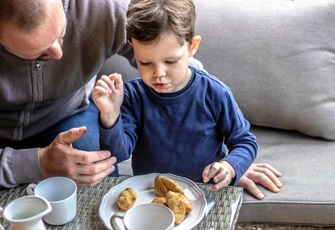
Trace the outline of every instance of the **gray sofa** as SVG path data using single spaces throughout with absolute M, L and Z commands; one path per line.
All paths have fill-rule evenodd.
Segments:
M 266 162 L 278 169 L 283 175 L 281 179 L 284 187 L 276 194 L 261 188 L 265 195 L 264 200 L 257 200 L 245 191 L 243 203 L 239 215 L 238 223 L 268 223 L 300 225 L 335 225 L 335 179 L 333 178 L 335 170 L 335 62 L 335 0 L 329 0 L 213 0 L 207 1 L 195 0 L 197 11 L 197 32 L 202 38 L 199 50 L 195 57 L 202 62 L 206 70 L 220 79 L 231 88 L 235 98 L 245 116 L 252 125 L 252 132 L 256 135 L 259 146 L 259 150 L 256 162 Z M 101 74 L 116 72 L 122 73 L 125 80 L 138 76 L 137 70 L 133 69 L 123 57 L 112 57 L 103 67 Z

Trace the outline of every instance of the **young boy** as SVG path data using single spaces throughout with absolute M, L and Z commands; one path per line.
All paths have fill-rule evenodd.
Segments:
M 161 173 L 172 173 L 189 178 L 194 181 L 207 182 L 211 180 L 215 183 L 210 189 L 217 190 L 230 184 L 236 184 L 255 159 L 258 147 L 254 135 L 249 132 L 250 124 L 246 121 L 237 105 L 229 88 L 212 75 L 188 66 L 189 58 L 196 53 L 201 40 L 200 36 L 194 36 L 195 31 L 195 7 L 192 0 L 165 0 L 161 1 L 151 0 L 132 0 L 129 6 L 127 14 L 127 29 L 129 40 L 133 47 L 139 72 L 142 77 L 128 82 L 124 85 L 120 74 L 113 74 L 108 77 L 104 76 L 98 81 L 92 95 L 94 101 L 100 110 L 99 120 L 100 138 L 101 149 L 109 149 L 119 162 L 128 159 L 132 154 L 132 164 L 134 175 L 156 172 Z M 230 153 L 225 155 L 225 145 Z

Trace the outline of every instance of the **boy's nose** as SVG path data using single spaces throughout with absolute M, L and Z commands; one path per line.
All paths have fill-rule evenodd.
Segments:
M 154 77 L 160 77 L 158 78 L 163 77 L 166 75 L 165 69 L 163 67 L 157 66 L 155 69 L 153 75 L 154 73 Z

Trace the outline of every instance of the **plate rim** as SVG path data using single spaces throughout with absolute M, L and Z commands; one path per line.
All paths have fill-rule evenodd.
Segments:
M 207 203 L 206 197 L 205 194 L 199 187 L 196 183 L 189 179 L 185 177 L 179 176 L 175 174 L 169 173 L 151 173 L 147 174 L 139 175 L 135 176 L 131 176 L 125 180 L 118 184 L 111 187 L 101 200 L 98 211 L 99 217 L 107 229 L 113 230 L 111 227 L 106 224 L 105 220 L 102 215 L 103 209 L 103 204 L 107 203 L 106 200 L 111 194 L 114 190 L 124 186 L 125 182 L 126 182 L 130 183 L 129 179 L 134 179 L 132 178 L 138 179 L 142 178 L 143 179 L 154 178 L 157 174 L 162 175 L 167 177 L 171 179 L 182 181 L 187 184 L 188 184 L 193 187 L 193 189 L 200 197 L 203 203 L 203 204 L 199 212 L 199 218 L 191 225 L 193 226 L 189 226 L 189 229 L 197 225 L 203 218 L 205 214 Z

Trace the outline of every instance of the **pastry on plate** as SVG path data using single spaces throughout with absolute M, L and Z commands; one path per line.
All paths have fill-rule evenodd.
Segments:
M 166 198 L 164 197 L 157 197 L 153 199 L 151 203 L 161 204 L 162 205 L 167 206 Z
M 154 180 L 154 190 L 155 192 L 158 197 L 165 197 L 167 193 L 167 192 L 171 191 L 180 193 L 184 194 L 184 190 L 182 189 L 178 183 L 171 179 L 161 175 L 157 175 Z
M 166 199 L 168 207 L 171 209 L 174 214 L 175 218 L 175 224 L 177 225 L 181 223 L 184 219 L 186 214 L 186 208 L 183 202 L 183 200 L 179 198 L 178 194 L 182 194 L 180 193 L 175 193 L 171 191 L 169 191 L 166 195 Z
M 125 188 L 120 194 L 118 198 L 117 203 L 118 207 L 122 210 L 127 210 L 131 208 L 135 203 L 137 198 L 136 192 L 131 188 Z

